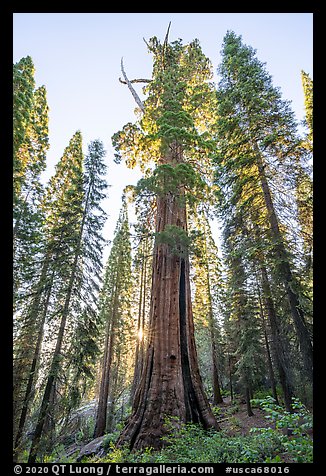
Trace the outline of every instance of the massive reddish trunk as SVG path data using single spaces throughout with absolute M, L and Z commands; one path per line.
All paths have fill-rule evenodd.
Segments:
M 202 424 L 206 428 L 212 427 L 218 429 L 218 425 L 212 412 L 204 392 L 197 361 L 197 356 L 194 338 L 194 330 L 190 290 L 189 269 L 189 260 L 186 252 L 174 254 L 168 244 L 156 243 L 154 248 L 148 344 L 141 380 L 135 394 L 132 414 L 118 441 L 118 447 L 126 443 L 132 448 L 138 449 L 148 446 L 158 448 L 163 445 L 162 438 L 168 431 L 165 421 L 166 417 L 174 417 L 176 426 L 183 422 L 193 422 Z M 174 225 L 186 230 L 187 226 L 185 205 L 181 205 L 175 196 L 168 194 L 157 198 L 156 233 L 164 231 L 167 225 Z

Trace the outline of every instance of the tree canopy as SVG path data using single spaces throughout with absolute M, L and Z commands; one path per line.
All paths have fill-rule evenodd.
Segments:
M 313 371 L 313 323 L 312 312 L 313 258 L 312 222 L 313 82 L 308 73 L 301 71 L 302 97 L 305 115 L 300 128 L 289 101 L 285 100 L 256 51 L 231 30 L 226 33 L 222 45 L 217 84 L 213 83 L 212 61 L 204 54 L 198 39 L 185 44 L 182 39 L 169 41 L 170 24 L 163 42 L 154 36 L 145 42 L 152 59 L 151 79 L 128 79 L 122 59 L 120 85 L 136 100 L 135 121 L 126 124 L 112 136 L 113 160 L 122 168 L 140 166 L 143 176 L 134 187 L 126 183 L 116 224 L 104 210 L 103 199 L 113 204 L 107 193 L 110 171 L 102 141 L 95 139 L 84 149 L 82 131 L 75 131 L 47 183 L 42 182 L 49 146 L 47 87 L 36 85 L 33 59 L 28 55 L 13 66 L 14 348 L 14 458 L 16 462 L 85 461 L 93 454 L 96 462 L 200 462 L 199 458 L 212 458 L 213 462 L 308 462 L 312 460 L 311 422 Z M 239 434 L 237 425 L 266 416 L 266 426 Z M 106 223 L 115 233 L 109 244 L 103 228 Z M 143 101 L 138 97 L 136 83 L 143 83 Z M 103 252 L 107 244 L 108 259 L 103 267 Z

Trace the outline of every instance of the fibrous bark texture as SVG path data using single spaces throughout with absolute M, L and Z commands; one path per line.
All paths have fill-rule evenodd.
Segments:
M 166 417 L 172 418 L 175 426 L 188 422 L 200 423 L 205 428 L 219 428 L 205 395 L 198 367 L 194 333 L 189 274 L 189 259 L 186 251 L 178 253 L 172 252 L 168 244 L 156 242 L 154 249 L 152 276 L 151 301 L 150 309 L 148 346 L 140 383 L 135 393 L 132 414 L 116 445 L 128 444 L 131 449 L 140 449 L 147 446 L 158 448 L 164 444 L 161 438 L 169 431 L 166 422 Z M 168 192 L 162 196 L 157 197 L 156 233 L 163 232 L 168 224 L 187 230 L 186 211 L 184 201 L 180 201 L 177 197 Z M 172 164 L 178 162 L 178 157 L 166 157 L 164 161 Z

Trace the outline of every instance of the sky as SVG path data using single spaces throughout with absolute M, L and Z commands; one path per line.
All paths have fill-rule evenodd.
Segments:
M 300 74 L 302 69 L 313 78 L 313 13 L 13 13 L 13 63 L 28 55 L 32 57 L 35 68 L 36 88 L 45 84 L 49 109 L 49 135 L 50 147 L 47 157 L 47 169 L 42 179 L 45 183 L 54 172 L 54 167 L 61 157 L 73 134 L 78 130 L 82 132 L 84 153 L 91 140 L 101 139 L 107 154 L 105 160 L 108 167 L 107 181 L 110 186 L 107 199 L 101 204 L 109 215 L 103 231 L 105 239 L 112 240 L 121 204 L 122 189 L 128 184 L 135 184 L 140 177 L 139 170 L 129 170 L 124 163 L 115 164 L 111 137 L 127 123 L 136 121 L 134 110 L 136 105 L 127 87 L 118 81 L 121 76 L 120 61 L 123 56 L 125 70 L 129 79 L 151 78 L 152 57 L 143 41 L 155 36 L 163 42 L 170 21 L 169 42 L 181 38 L 185 44 L 197 38 L 204 53 L 212 61 L 215 83 L 219 80 L 216 71 L 221 59 L 220 52 L 225 34 L 229 29 L 241 36 L 244 43 L 256 49 L 258 59 L 266 64 L 266 69 L 272 76 L 274 86 L 280 87 L 283 99 L 290 100 L 298 121 L 304 119 L 304 100 Z M 135 88 L 142 99 L 142 85 L 136 84 Z M 105 260 L 108 254 L 108 247 L 103 255 Z

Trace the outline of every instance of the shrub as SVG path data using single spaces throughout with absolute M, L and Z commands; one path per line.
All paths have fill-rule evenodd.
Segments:
M 259 405 L 266 413 L 266 417 L 273 424 L 273 428 L 252 428 L 250 434 L 245 436 L 227 436 L 223 431 L 205 430 L 197 424 L 179 424 L 178 430 L 174 424 L 172 433 L 163 439 L 165 446 L 161 451 L 154 451 L 151 447 L 141 451 L 130 452 L 127 447 L 116 449 L 112 438 L 109 442 L 109 451 L 107 455 L 101 462 L 130 463 L 253 463 L 312 462 L 312 440 L 307 433 L 312 426 L 312 416 L 297 399 L 293 400 L 294 413 L 289 413 L 275 403 L 271 396 L 261 400 L 255 400 L 255 404 Z M 291 428 L 291 436 L 287 436 L 284 432 L 286 428 Z M 174 423 L 167 421 L 167 425 Z
M 273 458 L 276 454 L 276 452 L 282 449 L 277 439 L 273 438 L 262 438 L 259 436 L 246 436 L 228 437 L 223 432 L 210 431 L 206 431 L 198 425 L 193 424 L 181 425 L 180 429 L 171 436 L 164 438 L 166 447 L 159 451 L 155 451 L 150 448 L 140 451 L 130 452 L 127 447 L 116 449 L 113 444 L 103 462 L 108 462 L 151 463 L 230 463 L 263 462 L 268 457 Z
M 273 422 L 275 429 L 270 428 L 266 429 L 252 429 L 251 432 L 263 436 L 272 432 L 277 435 L 283 446 L 283 452 L 287 453 L 293 460 L 293 462 L 313 462 L 313 443 L 312 438 L 308 435 L 313 426 L 312 415 L 306 408 L 297 398 L 293 398 L 292 402 L 293 413 L 284 410 L 281 406 L 277 405 L 271 396 L 261 400 L 254 400 L 253 403 L 259 405 L 267 413 L 266 418 Z M 287 430 L 289 436 L 285 435 L 281 430 Z

